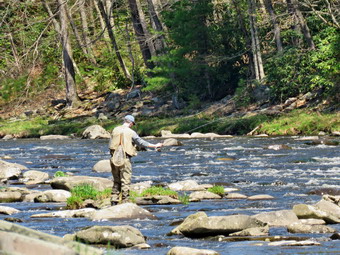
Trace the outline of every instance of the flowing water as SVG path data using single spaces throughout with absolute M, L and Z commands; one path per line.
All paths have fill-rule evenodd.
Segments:
M 252 215 L 262 212 L 286 209 L 292 209 L 293 205 L 301 203 L 312 204 L 320 200 L 322 196 L 308 193 L 320 189 L 340 189 L 340 147 L 323 145 L 311 146 L 299 137 L 279 137 L 261 138 L 236 137 L 223 139 L 194 139 L 182 140 L 184 145 L 179 147 L 166 147 L 160 152 L 154 151 L 140 152 L 133 160 L 133 183 L 151 181 L 155 184 L 165 184 L 189 179 L 195 180 L 200 184 L 221 184 L 226 187 L 239 188 L 237 192 L 249 196 L 261 194 L 267 194 L 276 198 L 272 200 L 205 200 L 201 202 L 176 205 L 152 205 L 143 207 L 157 216 L 157 220 L 104 221 L 96 222 L 81 218 L 70 219 L 50 218 L 30 218 L 31 215 L 59 209 L 64 204 L 52 203 L 2 203 L 22 211 L 12 216 L 24 220 L 21 225 L 55 235 L 62 236 L 79 230 L 84 227 L 95 225 L 130 225 L 140 230 L 147 238 L 147 243 L 152 247 L 147 250 L 121 250 L 110 253 L 115 254 L 163 255 L 173 246 L 185 246 L 202 249 L 212 249 L 223 254 L 340 254 L 340 240 L 328 240 L 331 234 L 289 234 L 285 228 L 270 228 L 270 235 L 310 237 L 322 244 L 318 246 L 292 247 L 272 247 L 261 241 L 222 242 L 188 238 L 180 236 L 166 236 L 168 232 L 174 228 L 171 224 L 199 211 L 204 211 L 209 216 L 240 214 Z M 91 169 L 98 160 L 109 158 L 107 140 L 66 140 L 44 141 L 32 139 L 20 139 L 22 140 L 0 141 L 0 158 L 5 155 L 14 158 L 8 161 L 26 165 L 29 169 L 47 172 L 52 176 L 57 171 L 71 172 L 77 175 L 85 175 L 112 178 L 110 173 L 95 173 Z M 274 144 L 286 144 L 292 149 L 274 150 L 266 148 Z M 39 185 L 32 188 L 42 190 L 51 189 L 50 185 Z M 340 223 L 330 226 L 340 231 Z M 9 216 L 0 215 L 0 220 Z M 150 139 L 151 143 L 160 141 Z M 17 183 L 18 188 L 24 186 Z

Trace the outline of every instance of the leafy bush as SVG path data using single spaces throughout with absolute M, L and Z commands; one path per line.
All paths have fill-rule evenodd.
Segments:
M 225 194 L 224 187 L 222 186 L 216 185 L 210 188 L 208 188 L 208 191 L 216 194 L 222 196 Z
M 142 197 L 153 196 L 158 195 L 165 196 L 169 196 L 173 198 L 178 198 L 178 193 L 172 190 L 157 186 L 153 186 L 143 191 L 140 195 Z
M 82 184 L 77 186 L 76 186 L 72 189 L 71 190 L 71 195 L 72 196 L 67 199 L 67 208 L 72 209 L 81 208 L 83 202 L 87 199 L 93 199 L 93 200 L 109 198 L 111 194 L 111 189 L 106 189 L 103 191 L 99 191 L 89 184 Z
M 60 177 L 64 177 L 69 176 L 67 174 L 62 171 L 58 171 L 56 172 L 55 172 L 54 176 L 55 178 Z

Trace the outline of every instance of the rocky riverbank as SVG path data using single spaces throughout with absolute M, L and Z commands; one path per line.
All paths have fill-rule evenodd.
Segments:
M 318 203 L 312 204 L 295 204 L 292 208 L 247 215 L 241 214 L 233 215 L 211 216 L 202 211 L 192 214 L 178 222 L 168 234 L 182 236 L 192 239 L 202 238 L 212 240 L 234 242 L 248 240 L 262 242 L 269 246 L 300 246 L 321 245 L 318 239 L 293 235 L 304 233 L 319 235 L 320 240 L 339 240 L 339 234 L 332 224 L 340 224 L 340 195 L 324 194 Z M 43 250 L 51 245 L 51 251 L 57 251 L 52 254 L 74 254 L 75 246 L 79 254 L 103 254 L 107 249 L 87 248 L 80 243 L 85 243 L 97 247 L 101 245 L 109 249 L 107 245 L 120 249 L 132 248 L 137 249 L 152 249 L 141 231 L 134 227 L 126 225 L 120 226 L 98 225 L 68 234 L 63 237 L 55 237 L 22 227 L 20 223 L 14 224 L 7 221 L 20 222 L 20 218 L 14 217 L 21 211 L 7 206 L 0 206 L 0 213 L 10 215 L 5 221 L 0 221 L 0 234 L 7 238 L 1 238 L 1 247 L 6 252 L 22 252 L 28 243 L 33 244 L 36 250 Z M 0 191 L 0 202 L 15 202 L 64 203 L 70 195 L 70 190 L 77 185 L 84 183 L 90 184 L 101 190 L 112 186 L 112 181 L 104 178 L 89 176 L 50 177 L 39 171 L 33 171 L 25 166 L 0 160 L 0 178 L 3 185 Z M 141 219 L 156 220 L 156 216 L 142 206 L 155 204 L 160 205 L 181 203 L 181 201 L 165 196 L 150 196 L 141 198 L 135 203 L 128 203 L 112 206 L 106 201 L 87 202 L 84 209 L 68 210 L 61 206 L 56 210 L 46 213 L 31 213 L 31 219 L 64 218 L 87 218 L 94 221 L 129 219 Z M 236 188 L 224 187 L 224 194 L 218 195 L 207 190 L 213 186 L 209 184 L 200 184 L 193 180 L 186 180 L 167 184 L 168 188 L 175 191 L 188 193 L 191 203 L 199 203 L 204 200 L 250 200 L 255 201 L 272 200 L 276 198 L 265 194 L 256 194 L 249 196 L 242 194 L 242 190 Z M 168 255 L 220 254 L 216 251 L 184 247 L 174 247 L 168 250 Z M 131 189 L 139 193 L 150 187 L 151 183 L 135 183 Z M 271 228 L 283 227 L 290 235 L 270 236 Z M 34 183 L 52 187 L 44 191 L 28 188 Z M 20 183 L 26 185 L 26 188 L 14 187 Z M 20 246 L 14 245 L 18 239 L 22 245 Z M 105 163 L 101 168 L 106 168 Z

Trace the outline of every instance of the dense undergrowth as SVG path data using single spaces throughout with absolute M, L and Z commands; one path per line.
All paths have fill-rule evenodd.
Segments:
M 149 135 L 160 136 L 162 130 L 169 130 L 173 133 L 191 133 L 196 132 L 207 133 L 212 132 L 220 134 L 239 135 L 245 135 L 258 126 L 257 133 L 264 133 L 270 135 L 316 135 L 322 132 L 329 134 L 335 131 L 340 131 L 340 112 L 324 114 L 305 109 L 303 110 L 297 110 L 275 117 L 264 115 L 257 115 L 249 117 L 238 117 L 240 118 L 205 116 L 199 116 L 168 118 L 145 117 L 139 118 L 137 124 L 134 128 L 141 136 L 145 136 Z M 51 120 L 47 118 L 38 117 L 31 119 L 11 121 L 5 120 L 0 120 L 0 137 L 7 135 L 13 135 L 14 137 L 35 138 L 45 135 L 55 134 L 62 135 L 72 135 L 76 137 L 81 137 L 85 128 L 96 123 L 102 126 L 110 132 L 115 126 L 121 124 L 116 119 L 112 120 L 100 121 L 95 118 L 84 118 L 56 120 Z

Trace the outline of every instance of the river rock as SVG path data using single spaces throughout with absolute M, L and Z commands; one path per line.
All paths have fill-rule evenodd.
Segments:
M 46 173 L 41 171 L 31 170 L 26 172 L 23 175 L 23 182 L 27 185 L 32 185 L 36 184 L 43 183 L 49 178 L 49 175 Z
M 5 254 L 18 254 L 33 255 L 37 254 L 37 250 L 41 254 L 66 255 L 74 255 L 78 254 L 85 255 L 100 255 L 104 253 L 104 251 L 78 242 L 71 241 L 67 241 L 60 237 L 48 234 L 34 230 L 12 223 L 4 221 L 0 221 L 0 243 L 1 251 Z
M 122 203 L 124 204 L 120 204 L 96 211 L 91 217 L 92 220 L 101 220 L 108 219 L 106 220 L 125 219 L 156 219 L 156 217 L 148 211 L 132 203 Z
M 211 250 L 201 249 L 196 249 L 187 247 L 183 247 L 177 246 L 178 247 L 174 247 L 170 250 L 168 252 L 166 255 L 219 255 L 219 253 L 215 251 Z
M 45 136 L 40 136 L 40 140 L 62 140 L 71 139 L 71 137 L 63 135 L 43 135 Z
M 269 226 L 264 226 L 266 227 L 262 227 L 250 228 L 237 232 L 230 234 L 230 236 L 268 236 L 269 232 Z
M 274 197 L 269 195 L 263 194 L 259 194 L 261 195 L 256 195 L 248 197 L 247 199 L 250 200 L 267 200 L 274 199 Z
M 20 211 L 14 208 L 6 206 L 0 206 L 0 214 L 10 215 L 20 212 Z
M 284 144 L 277 144 L 275 145 L 270 145 L 266 148 L 268 149 L 273 150 L 282 150 L 293 149 L 289 146 Z
M 316 203 L 315 206 L 316 208 L 326 213 L 329 216 L 326 218 L 324 218 L 325 221 L 329 223 L 340 223 L 340 206 L 329 201 L 323 199 Z
M 182 234 L 188 237 L 202 237 L 207 236 L 226 235 L 246 229 L 256 227 L 264 227 L 266 224 L 250 216 L 246 215 L 213 216 L 209 217 L 203 212 L 199 212 L 189 216 L 178 226 L 168 234 Z
M 216 194 L 209 191 L 198 191 L 191 193 L 189 196 L 190 201 L 192 200 L 196 200 L 213 199 L 219 199 L 223 198 L 221 196 Z
M 299 222 L 295 222 L 297 223 L 290 224 L 287 228 L 288 232 L 293 233 L 336 233 L 336 230 L 333 228 L 323 225 L 306 225 Z
M 184 144 L 182 143 L 176 139 L 174 138 L 167 138 L 169 139 L 165 139 L 163 142 L 163 146 L 181 146 Z
M 117 248 L 123 248 L 132 247 L 136 245 L 145 243 L 145 239 L 141 232 L 137 229 L 130 226 L 125 225 L 121 226 L 93 226 L 87 229 L 76 232 L 75 235 L 75 239 L 85 243 L 92 244 L 102 244 L 106 245 L 109 244 Z
M 41 192 L 43 193 L 35 197 L 34 201 L 37 202 L 43 203 L 48 202 L 66 202 L 67 200 L 71 195 L 72 194 L 68 191 L 64 190 L 48 190 L 43 192 Z
M 272 242 L 268 243 L 268 246 L 308 246 L 321 245 L 320 243 L 312 240 L 298 241 L 291 241 L 287 240 L 289 241 L 282 241 Z
M 317 208 L 311 205 L 302 204 L 298 204 L 293 206 L 293 210 L 299 219 L 306 219 L 311 218 L 318 219 L 322 219 L 327 223 L 340 223 L 339 218 L 335 216 L 332 214 L 328 214 L 328 213 Z
M 43 191 L 34 190 L 30 190 L 30 193 L 26 194 L 24 194 L 22 198 L 22 202 L 34 202 L 34 200 L 35 198 L 43 193 Z
M 43 213 L 31 215 L 31 218 L 91 218 L 93 214 L 96 210 L 93 208 L 81 208 L 83 209 L 72 210 L 54 211 L 56 212 Z
M 22 193 L 18 191 L 14 191 L 6 190 L 2 191 L 1 189 L 0 196 L 0 201 L 1 203 L 12 202 L 18 202 L 22 200 Z
M 324 225 L 327 223 L 324 220 L 320 219 L 299 219 L 299 221 L 301 224 L 308 225 Z
M 181 181 L 173 183 L 168 185 L 171 190 L 178 191 L 200 191 L 205 190 L 205 186 L 201 185 L 199 185 L 196 181 L 192 180 L 184 180 L 186 181 Z
M 249 198 L 245 195 L 238 193 L 228 193 L 225 197 L 225 198 L 230 199 L 246 199 Z
M 92 170 L 95 172 L 101 173 L 103 172 L 107 172 L 111 173 L 111 169 L 110 160 L 108 159 L 106 160 L 101 160 L 94 165 Z
M 138 194 L 140 194 L 145 190 L 151 187 L 152 183 L 152 181 L 146 181 L 142 182 L 133 184 L 132 183 L 129 187 L 130 190 L 136 192 Z
M 113 183 L 112 181 L 106 178 L 97 177 L 83 176 L 72 176 L 70 177 L 62 177 L 54 178 L 51 182 L 51 187 L 54 189 L 63 189 L 69 191 L 76 186 L 82 185 L 83 184 L 87 184 L 91 185 L 96 189 L 100 191 L 102 191 L 108 188 L 112 189 Z
M 84 131 L 81 138 L 88 139 L 109 139 L 110 137 L 110 133 L 104 129 L 104 128 L 99 125 L 94 125 L 87 127 Z
M 323 195 L 322 199 L 326 201 L 329 201 L 339 206 L 340 206 L 340 195 Z
M 258 220 L 266 223 L 270 226 L 287 226 L 293 223 L 298 222 L 298 218 L 295 213 L 291 210 L 281 210 L 279 211 L 265 212 L 254 215 L 253 217 Z
M 159 205 L 176 204 L 180 204 L 181 202 L 180 200 L 176 199 L 173 198 L 169 196 L 165 196 L 155 195 L 156 196 L 144 197 L 137 197 L 135 202 L 139 205 L 148 205 L 155 204 Z
M 2 160 L 0 160 L 0 180 L 3 179 L 18 179 L 21 174 L 22 170 L 26 170 L 28 168 L 24 166 L 19 164 L 7 162 Z
M 162 130 L 161 133 L 161 137 L 166 138 L 189 138 L 192 137 L 188 134 L 172 134 L 172 132 L 168 130 Z

